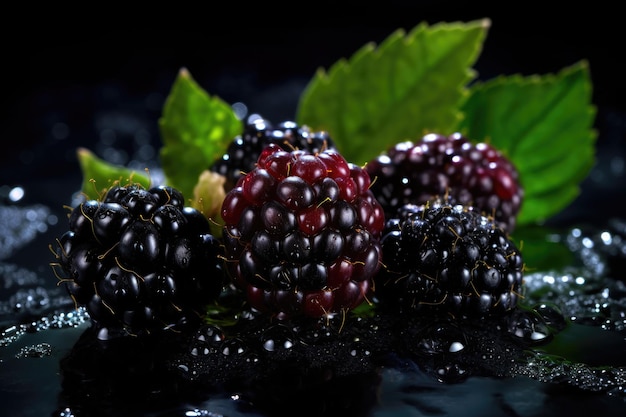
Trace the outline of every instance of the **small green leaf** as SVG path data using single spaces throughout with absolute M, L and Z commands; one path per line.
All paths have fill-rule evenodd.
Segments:
M 116 184 L 122 185 L 135 184 L 139 184 L 146 188 L 150 186 L 150 178 L 144 175 L 125 167 L 111 164 L 99 158 L 92 152 L 85 148 L 78 148 L 77 155 L 83 176 L 82 186 L 81 190 L 87 199 L 99 200 L 110 187 Z
M 201 173 L 225 152 L 230 141 L 242 131 L 242 124 L 229 105 L 217 97 L 212 97 L 196 83 L 188 71 L 184 67 L 179 73 L 166 100 L 159 123 L 163 145 L 160 152 L 161 164 L 168 184 L 178 189 L 188 198 L 193 195 L 193 190 Z
M 487 142 L 503 152 L 517 167 L 525 194 L 518 220 L 518 225 L 540 222 L 559 212 L 576 198 L 579 193 L 579 184 L 588 174 L 595 162 L 595 145 L 596 133 L 593 127 L 596 111 L 592 103 L 592 88 L 587 63 L 583 61 L 562 70 L 557 74 L 537 75 L 525 77 L 519 75 L 501 76 L 483 83 L 476 83 L 470 89 L 470 95 L 463 107 L 465 118 L 460 124 L 459 130 L 473 140 Z
M 372 43 L 365 45 L 348 60 L 343 59 L 335 63 L 327 73 L 320 68 L 302 94 L 298 106 L 296 120 L 316 130 L 325 130 L 329 132 L 336 146 L 349 161 L 364 164 L 397 142 L 422 136 L 426 132 L 450 132 L 460 118 L 459 107 L 467 93 L 464 86 L 476 76 L 471 67 L 479 55 L 490 21 L 484 19 L 467 23 L 442 23 L 430 26 L 423 22 L 406 35 L 402 29 L 394 32 L 382 42 L 378 48 Z

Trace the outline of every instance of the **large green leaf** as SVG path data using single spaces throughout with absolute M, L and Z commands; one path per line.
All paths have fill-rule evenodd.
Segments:
M 229 105 L 217 97 L 211 96 L 197 84 L 188 71 L 184 67 L 179 73 L 166 100 L 159 123 L 163 145 L 160 152 L 161 163 L 167 183 L 178 189 L 188 198 L 192 196 L 194 187 L 198 181 L 200 174 L 225 152 L 230 141 L 242 131 L 242 124 Z
M 579 193 L 579 184 L 588 174 L 595 162 L 595 147 L 596 133 L 593 127 L 596 111 L 592 103 L 592 88 L 587 61 L 581 61 L 554 74 L 538 75 L 524 77 L 520 75 L 501 76 L 483 83 L 479 82 L 470 87 L 470 95 L 462 107 L 465 117 L 460 124 L 459 130 L 473 140 L 488 142 L 505 153 L 518 169 L 521 183 L 525 191 L 524 200 L 518 218 L 518 225 L 540 222 L 559 212 L 576 198 Z
M 120 185 L 125 186 L 131 184 L 139 184 L 146 188 L 150 186 L 151 181 L 148 176 L 123 166 L 114 165 L 96 156 L 92 151 L 82 147 L 77 149 L 77 156 L 81 169 L 83 177 L 81 192 L 88 199 L 97 200 L 101 199 L 107 190 L 114 185 Z
M 320 68 L 302 93 L 298 106 L 296 120 L 316 130 L 325 130 L 329 132 L 337 147 L 349 161 L 364 164 L 397 142 L 422 136 L 426 132 L 450 132 L 457 124 L 460 116 L 459 106 L 466 96 L 465 86 L 474 78 L 475 74 L 471 67 L 479 55 L 490 21 L 484 19 L 466 23 L 441 23 L 430 26 L 423 22 L 407 34 L 401 30 L 394 32 L 377 47 L 372 43 L 365 45 L 348 60 L 343 59 L 335 63 L 327 72 Z

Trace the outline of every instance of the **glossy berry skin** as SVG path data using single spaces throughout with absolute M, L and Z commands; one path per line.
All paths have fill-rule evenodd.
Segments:
M 226 178 L 224 186 L 226 192 L 234 187 L 239 178 L 253 169 L 263 149 L 271 143 L 276 144 L 288 151 L 295 149 L 305 150 L 315 153 L 327 148 L 334 148 L 334 143 L 328 133 L 323 131 L 315 132 L 306 126 L 299 125 L 292 121 L 284 121 L 276 125 L 257 114 L 252 114 L 246 120 L 243 133 L 235 138 L 229 145 L 225 154 L 210 167 L 211 171 L 221 174 Z
M 447 136 L 439 134 L 429 134 L 422 137 L 419 141 L 398 143 L 368 163 L 365 167 L 373 181 L 372 190 L 383 207 L 387 217 L 391 217 L 404 204 L 423 204 L 427 201 L 438 196 L 447 195 L 458 204 L 471 205 L 485 215 L 493 217 L 501 228 L 510 233 L 514 230 L 524 194 L 516 168 L 505 156 L 489 144 L 470 142 L 468 138 L 458 133 Z
M 165 330 L 180 330 L 200 322 L 207 304 L 216 299 L 222 290 L 224 275 L 221 258 L 222 252 L 219 240 L 211 235 L 208 219 L 195 209 L 185 206 L 182 194 L 172 187 L 162 186 L 147 189 L 134 185 L 112 187 L 101 200 L 88 200 L 73 208 L 69 216 L 69 228 L 57 241 L 55 271 L 77 306 L 85 306 L 94 324 L 104 330 L 102 336 L 124 332 L 137 335 Z
M 268 312 L 280 318 L 299 316 L 322 317 L 342 311 L 349 311 L 362 303 L 371 287 L 372 280 L 380 265 L 380 237 L 385 223 L 382 209 L 369 189 L 369 177 L 363 169 L 347 162 L 337 151 L 329 149 L 314 153 L 303 150 L 287 151 L 275 144 L 270 144 L 262 152 L 254 169 L 240 179 L 235 187 L 226 195 L 221 212 L 225 224 L 223 238 L 227 268 L 235 284 L 244 291 L 251 306 L 262 312 Z
M 442 311 L 462 316 L 477 317 L 499 315 L 515 308 L 522 290 L 523 276 L 523 260 L 520 252 L 504 231 L 495 224 L 492 219 L 484 216 L 471 207 L 451 204 L 447 201 L 435 200 L 425 205 L 406 205 L 399 209 L 395 217 L 387 220 L 381 244 L 385 268 L 381 269 L 375 280 L 377 296 L 383 304 L 406 311 Z

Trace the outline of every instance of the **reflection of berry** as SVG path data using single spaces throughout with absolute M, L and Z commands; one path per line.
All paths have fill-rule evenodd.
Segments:
M 334 148 L 333 141 L 325 131 L 313 132 L 306 126 L 302 126 L 290 121 L 286 121 L 274 126 L 267 120 L 254 113 L 247 120 L 243 133 L 235 138 L 228 147 L 225 154 L 211 166 L 210 170 L 226 177 L 225 190 L 228 191 L 233 188 L 240 177 L 253 169 L 262 150 L 271 143 L 275 143 L 285 150 L 297 149 L 306 150 L 314 153 L 326 148 Z
M 262 311 L 270 311 L 280 316 L 303 315 L 316 317 L 342 310 L 350 310 L 362 302 L 370 287 L 371 279 L 379 267 L 379 239 L 384 223 L 382 209 L 369 189 L 370 178 L 363 169 L 347 162 L 337 151 L 326 149 L 318 153 L 299 150 L 286 151 L 272 143 L 262 152 L 254 169 L 240 179 L 236 187 L 227 194 L 222 207 L 222 217 L 225 223 L 223 239 L 225 248 L 226 264 L 235 283 L 245 291 L 252 307 Z
M 205 382 L 217 387 L 227 387 L 230 392 L 237 392 L 243 404 L 254 404 L 249 414 L 258 415 L 311 417 L 330 416 L 366 416 L 376 402 L 375 392 L 381 380 L 379 371 L 381 357 L 387 353 L 391 338 L 387 327 L 377 321 L 371 323 L 357 316 L 341 316 L 317 318 L 302 317 L 280 322 L 269 315 L 261 315 L 251 319 L 241 320 L 237 324 L 223 328 L 210 324 L 202 325 L 185 346 L 186 352 L 170 361 L 171 367 L 181 380 Z
M 373 181 L 372 190 L 383 207 L 387 217 L 393 216 L 398 208 L 405 204 L 423 204 L 430 199 L 447 193 L 454 201 L 460 204 L 472 206 L 486 215 L 494 217 L 500 227 L 509 233 L 513 231 L 523 198 L 523 191 L 519 183 L 518 173 L 512 163 L 493 147 L 485 143 L 474 144 L 462 135 L 456 133 L 449 136 L 434 134 L 428 134 L 419 141 L 399 143 L 389 149 L 386 153 L 375 158 L 365 166 Z
M 72 412 L 58 412 L 54 415 L 118 416 L 159 414 L 163 409 L 170 409 L 180 404 L 183 398 L 191 401 L 199 395 L 198 390 L 188 384 L 184 385 L 167 366 L 171 356 L 180 349 L 183 335 L 173 332 L 135 337 L 121 337 L 103 342 L 97 339 L 101 333 L 96 327 L 90 327 L 82 333 L 70 351 L 58 361 L 62 389 L 58 396 L 59 410 L 72 410 Z
M 408 205 L 399 210 L 398 218 L 388 220 L 382 240 L 383 262 L 384 266 L 376 277 L 376 293 L 381 301 L 408 310 L 443 310 L 462 315 L 483 316 L 505 312 L 515 307 L 521 290 L 523 275 L 523 264 L 520 252 L 502 229 L 498 228 L 492 220 L 465 206 L 449 204 L 440 200 L 435 200 L 424 206 Z
M 211 234 L 208 220 L 198 211 L 183 205 L 184 199 L 180 192 L 170 187 L 155 187 L 148 189 L 134 185 L 112 187 L 102 200 L 88 200 L 75 207 L 69 216 L 69 230 L 57 240 L 56 257 L 63 274 L 59 274 L 76 304 L 86 306 L 92 320 L 101 327 L 110 330 L 127 330 L 131 333 L 148 332 L 197 322 L 204 312 L 204 306 L 217 297 L 222 290 L 223 276 L 220 244 Z

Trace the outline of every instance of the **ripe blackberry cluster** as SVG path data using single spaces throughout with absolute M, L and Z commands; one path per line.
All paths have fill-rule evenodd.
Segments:
M 380 246 L 379 241 L 384 225 L 383 211 L 370 189 L 370 177 L 362 168 L 347 162 L 341 154 L 329 148 L 316 153 L 305 150 L 285 150 L 275 144 L 270 144 L 262 151 L 255 168 L 239 180 L 236 187 L 226 194 L 221 213 L 225 224 L 223 238 L 227 269 L 235 284 L 244 291 L 251 306 L 258 310 L 275 312 L 278 317 L 299 316 L 318 317 L 354 308 L 363 302 L 370 288 L 371 280 L 379 268 Z
M 243 133 L 235 138 L 229 145 L 225 154 L 210 167 L 211 171 L 221 174 L 227 179 L 224 186 L 226 192 L 233 188 L 240 177 L 253 169 L 255 164 L 263 149 L 272 142 L 287 151 L 294 149 L 307 150 L 314 153 L 326 148 L 334 148 L 334 144 L 328 133 L 323 131 L 315 132 L 311 131 L 309 127 L 299 125 L 292 121 L 284 121 L 274 126 L 267 120 L 256 113 L 247 118 Z
M 459 316 L 478 317 L 501 314 L 514 308 L 520 296 L 523 278 L 523 260 L 520 252 L 504 231 L 498 227 L 493 220 L 466 206 L 451 204 L 445 199 L 436 199 L 424 205 L 406 205 L 400 208 L 395 217 L 387 221 L 381 243 L 384 266 L 375 278 L 376 293 L 381 302 L 406 311 L 422 310 L 433 311 L 448 311 Z
M 211 234 L 208 219 L 195 209 L 184 206 L 183 194 L 171 187 L 163 186 L 146 189 L 138 185 L 112 186 L 101 200 L 88 200 L 75 207 L 69 215 L 69 229 L 57 241 L 55 271 L 77 305 L 86 307 L 93 322 L 103 330 L 101 337 L 106 338 L 107 333 L 125 331 L 134 334 L 149 333 L 165 329 L 182 329 L 186 326 L 198 322 L 205 312 L 205 307 L 221 293 L 224 279 L 219 241 Z
M 437 196 L 447 194 L 456 203 L 471 206 L 489 216 L 493 217 L 501 228 L 510 233 L 514 230 L 523 198 L 523 190 L 519 182 L 519 176 L 513 164 L 502 154 L 488 143 L 473 143 L 458 132 L 448 136 L 437 134 L 429 134 L 422 137 L 420 141 L 398 143 L 368 163 L 366 169 L 373 180 L 372 190 L 383 207 L 387 217 L 392 217 L 403 204 L 423 204 Z

